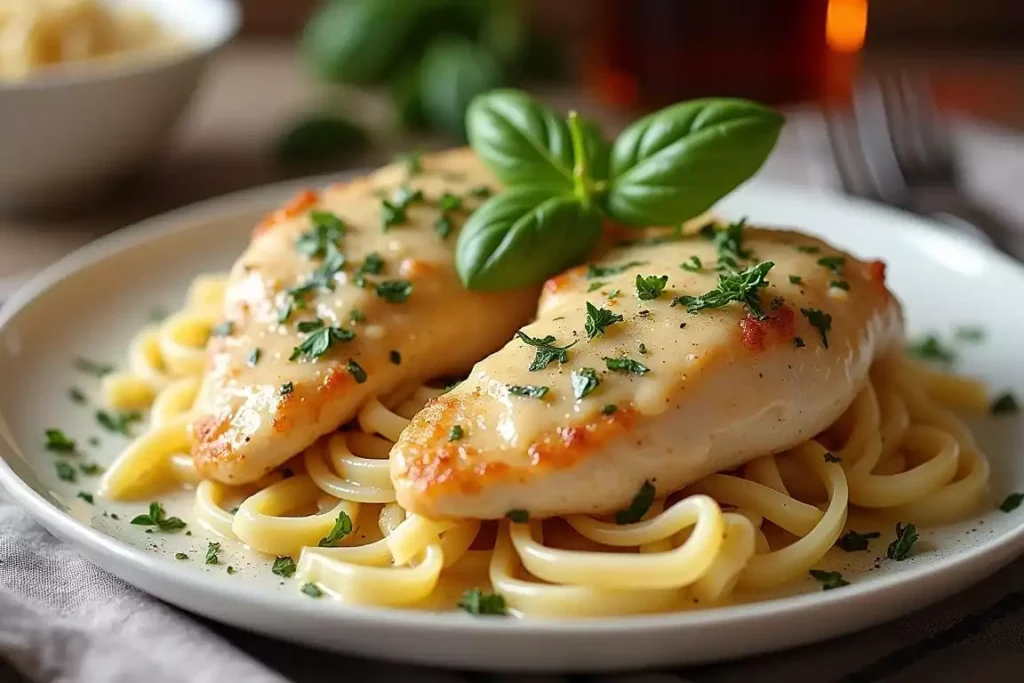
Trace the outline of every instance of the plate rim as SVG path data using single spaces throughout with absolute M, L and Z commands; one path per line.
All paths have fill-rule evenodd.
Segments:
M 460 634 L 584 636 L 638 630 L 648 633 L 666 633 L 687 628 L 720 627 L 735 623 L 797 616 L 809 609 L 836 608 L 867 596 L 896 593 L 909 584 L 949 573 L 955 575 L 987 560 L 994 566 L 981 574 L 985 576 L 1024 552 L 1024 524 L 961 552 L 862 583 L 854 583 L 840 591 L 821 591 L 706 609 L 666 613 L 580 619 L 475 619 L 460 613 L 344 604 L 336 601 L 301 601 L 290 595 L 264 594 L 259 597 L 260 608 L 295 618 L 329 619 L 354 627 L 428 628 L 442 634 Z M 123 579 L 124 572 L 106 568 L 118 562 L 180 591 L 203 591 L 197 598 L 251 606 L 254 599 L 245 582 L 230 583 L 215 575 L 179 568 L 156 555 L 128 545 L 74 518 L 51 502 L 15 473 L 7 459 L 13 454 L 30 463 L 17 446 L 4 417 L 0 415 L 0 484 L 27 513 L 57 536 L 82 550 L 88 560 Z M 157 239 L 193 228 L 197 222 L 214 220 L 218 214 L 254 210 L 276 197 L 310 186 L 319 187 L 361 174 L 360 170 L 306 177 L 263 185 L 200 201 L 141 221 L 104 236 L 76 250 L 42 270 L 12 296 L 0 312 L 0 330 L 53 286 L 116 254 Z M 951 239 L 935 222 L 900 210 L 791 183 L 757 179 L 739 192 L 770 193 L 808 201 L 835 203 L 903 223 L 915 233 L 905 239 Z M 985 259 L 995 259 L 1010 267 L 1024 284 L 1024 265 L 982 243 L 968 242 L 959 247 L 972 250 Z

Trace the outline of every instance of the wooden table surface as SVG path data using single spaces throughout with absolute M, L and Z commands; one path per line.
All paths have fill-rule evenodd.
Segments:
M 248 42 L 234 43 L 217 57 L 192 109 L 165 152 L 137 177 L 120 187 L 114 197 L 101 204 L 45 219 L 0 218 L 0 284 L 19 279 L 100 235 L 139 220 L 202 199 L 285 178 L 291 174 L 275 166 L 267 153 L 275 136 L 290 118 L 339 98 L 338 93 L 329 93 L 306 78 L 291 43 L 278 41 Z M 945 106 L 1024 130 L 1024 53 L 992 56 L 876 55 L 866 60 L 865 68 L 903 67 L 928 71 L 934 77 L 939 98 Z M 346 160 L 345 168 L 373 165 L 391 158 L 399 150 L 445 143 L 428 139 L 413 140 L 384 134 L 370 152 Z M 572 92 L 543 92 L 545 99 L 576 107 L 602 121 L 610 130 L 620 125 L 618 116 Z M 386 106 L 378 96 L 344 95 L 344 112 L 369 122 L 378 122 L 388 115 Z

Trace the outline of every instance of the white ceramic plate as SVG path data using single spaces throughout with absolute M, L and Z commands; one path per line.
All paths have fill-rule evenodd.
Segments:
M 700 662 L 762 652 L 827 638 L 896 617 L 970 585 L 1024 551 L 1024 506 L 1009 514 L 994 510 L 959 524 L 923 532 L 918 552 L 905 562 L 883 562 L 868 572 L 876 554 L 831 552 L 822 565 L 844 571 L 853 585 L 825 593 L 810 579 L 775 600 L 686 613 L 586 621 L 530 621 L 345 606 L 299 594 L 293 582 L 270 574 L 269 561 L 226 543 L 220 566 L 202 564 L 207 540 L 199 525 L 190 525 L 195 535 L 148 534 L 127 522 L 143 505 L 88 504 L 75 494 L 96 484 L 83 476 L 74 485 L 57 480 L 53 456 L 42 447 L 44 429 L 57 425 L 82 443 L 95 434 L 103 439 L 100 447 L 86 446 L 87 457 L 107 464 L 125 442 L 98 429 L 91 410 L 72 404 L 66 392 L 74 384 L 96 397 L 97 382 L 71 370 L 74 355 L 122 363 L 126 345 L 154 307 L 177 307 L 193 275 L 227 269 L 246 243 L 252 224 L 296 187 L 290 184 L 247 192 L 178 211 L 98 241 L 45 271 L 0 313 L 0 483 L 51 532 L 74 545 L 98 565 L 166 601 L 226 623 L 310 645 L 392 659 L 465 668 L 539 670 L 605 670 Z M 750 215 L 756 222 L 800 226 L 862 256 L 883 257 L 889 264 L 890 284 L 903 300 L 912 330 L 950 332 L 956 324 L 980 324 L 988 331 L 985 343 L 962 349 L 961 371 L 984 378 L 993 390 L 1013 389 L 1024 396 L 1024 366 L 1019 355 L 1024 323 L 1017 300 L 1024 289 L 1024 271 L 1006 258 L 916 218 L 860 202 L 755 182 L 730 197 L 720 208 L 728 216 Z M 985 419 L 972 424 L 993 465 L 994 501 L 1024 488 L 1024 426 L 1019 418 Z M 191 520 L 188 504 L 169 510 Z M 188 552 L 190 561 L 174 560 L 176 552 Z M 228 576 L 227 563 L 238 571 Z

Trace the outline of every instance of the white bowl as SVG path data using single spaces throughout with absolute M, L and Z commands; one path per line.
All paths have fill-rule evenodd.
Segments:
M 0 212 L 21 212 L 52 208 L 85 199 L 141 166 L 165 141 L 186 108 L 213 53 L 236 33 L 241 15 L 235 0 L 102 0 L 112 6 L 140 8 L 151 14 L 161 26 L 189 43 L 183 50 L 136 61 L 71 65 L 34 74 L 22 82 L 0 85 Z

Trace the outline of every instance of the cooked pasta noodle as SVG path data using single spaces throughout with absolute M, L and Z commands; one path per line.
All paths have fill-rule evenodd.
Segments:
M 0 80 L 15 80 L 25 78 L 44 68 L 71 63 L 136 54 L 162 47 L 172 47 L 175 43 L 150 16 L 140 11 L 118 10 L 95 0 L 0 0 Z
M 842 536 L 851 507 L 883 511 L 894 518 L 931 525 L 968 515 L 986 499 L 990 467 L 963 423 L 941 404 L 982 409 L 984 392 L 976 383 L 930 370 L 899 357 L 881 359 L 842 417 L 822 434 L 787 451 L 753 460 L 737 471 L 713 474 L 658 501 L 636 523 L 618 524 L 604 517 L 577 514 L 548 520 L 486 522 L 424 519 L 397 506 L 388 470 L 388 453 L 412 415 L 442 390 L 415 386 L 366 403 L 354 423 L 321 439 L 262 481 L 241 488 L 199 479 L 188 458 L 188 422 L 199 384 L 201 351 L 215 322 L 223 280 L 214 276 L 196 281 L 185 308 L 158 326 L 143 331 L 132 345 L 131 370 L 108 381 L 106 398 L 115 406 L 139 406 L 146 386 L 153 394 L 149 428 L 128 447 L 103 480 L 103 494 L 118 499 L 140 499 L 182 484 L 196 484 L 194 514 L 208 530 L 270 555 L 299 555 L 297 576 L 348 603 L 433 608 L 442 598 L 444 582 L 489 587 L 502 595 L 514 614 L 543 617 L 609 616 L 685 609 L 747 599 L 807 575 Z M 352 529 L 332 547 L 320 547 L 341 516 L 350 519 Z

